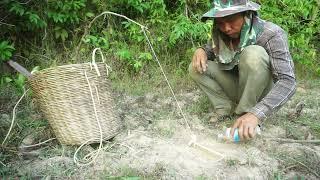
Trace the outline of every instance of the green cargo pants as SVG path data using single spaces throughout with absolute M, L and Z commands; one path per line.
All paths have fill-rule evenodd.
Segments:
M 231 70 L 221 70 L 216 62 L 212 61 L 207 61 L 208 66 L 207 71 L 201 74 L 194 71 L 191 63 L 189 67 L 189 72 L 192 78 L 207 95 L 214 108 L 215 112 L 221 115 L 230 115 L 233 113 L 240 115 L 247 112 L 259 102 L 269 92 L 273 85 L 272 75 L 271 70 L 269 56 L 263 47 L 255 45 L 251 45 L 246 47 L 241 53 L 239 63 L 236 67 Z

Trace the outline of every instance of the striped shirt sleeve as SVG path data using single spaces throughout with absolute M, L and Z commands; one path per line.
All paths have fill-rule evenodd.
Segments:
M 295 92 L 296 88 L 296 82 L 294 72 L 294 67 L 291 55 L 290 54 L 288 46 L 288 42 L 286 34 L 282 29 L 277 26 L 272 26 L 276 28 L 267 30 L 263 38 L 265 38 L 265 42 L 263 46 L 266 50 L 269 55 L 271 62 L 271 68 L 273 76 L 274 82 L 275 82 L 274 86 L 268 94 L 259 102 L 252 108 L 248 111 L 255 115 L 260 119 L 258 120 L 263 120 L 277 110 L 291 98 Z

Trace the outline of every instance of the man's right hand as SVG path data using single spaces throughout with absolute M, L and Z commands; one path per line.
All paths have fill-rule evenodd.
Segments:
M 207 57 L 206 53 L 202 48 L 198 48 L 195 52 L 193 56 L 192 62 L 192 66 L 195 71 L 201 73 L 205 72 L 207 68 L 208 64 L 207 66 Z

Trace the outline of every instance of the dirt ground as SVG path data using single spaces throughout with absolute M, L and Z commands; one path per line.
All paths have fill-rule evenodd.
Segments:
M 281 142 L 274 141 L 272 138 L 316 139 L 315 135 L 312 130 L 300 124 L 296 128 L 302 136 L 309 135 L 304 138 L 291 135 L 293 131 L 284 126 L 289 113 L 295 111 L 296 104 L 301 101 L 310 98 L 310 102 L 320 102 L 318 89 L 300 86 L 295 97 L 267 122 L 262 127 L 262 134 L 253 140 L 248 142 L 235 143 L 225 142 L 217 139 L 217 135 L 222 132 L 224 127 L 232 124 L 232 122 L 224 122 L 214 125 L 207 123 L 209 110 L 204 108 L 208 108 L 204 95 L 197 88 L 177 93 L 177 98 L 190 126 L 191 130 L 187 128 L 183 118 L 179 113 L 174 100 L 171 96 L 160 95 L 155 92 L 140 96 L 134 96 L 119 92 L 115 97 L 119 114 L 124 126 L 121 132 L 109 142 L 104 144 L 104 148 L 92 165 L 80 167 L 76 166 L 73 161 L 73 153 L 77 147 L 62 146 L 56 141 L 32 150 L 27 153 L 23 152 L 18 161 L 7 164 L 7 166 L 16 169 L 17 174 L 11 176 L 36 178 L 79 179 L 199 179 L 290 179 L 299 177 L 307 179 L 320 179 L 320 144 Z M 313 117 L 319 114 L 319 105 L 306 106 L 301 117 Z M 196 135 L 197 146 L 188 146 L 192 134 Z M 84 151 L 92 151 L 98 147 L 89 145 Z

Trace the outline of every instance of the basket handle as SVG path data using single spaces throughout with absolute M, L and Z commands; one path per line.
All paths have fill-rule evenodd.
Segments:
M 96 58 L 97 51 L 99 51 L 102 61 L 102 62 L 106 64 L 107 76 L 108 74 L 109 76 L 109 70 L 111 70 L 111 67 L 107 65 L 105 62 L 105 58 L 102 51 L 101 52 L 101 48 L 95 48 L 92 53 L 92 62 L 89 64 L 92 65 L 91 68 L 92 71 L 92 66 L 94 67 L 96 71 L 98 76 L 101 76 L 100 72 L 96 63 L 95 56 Z

